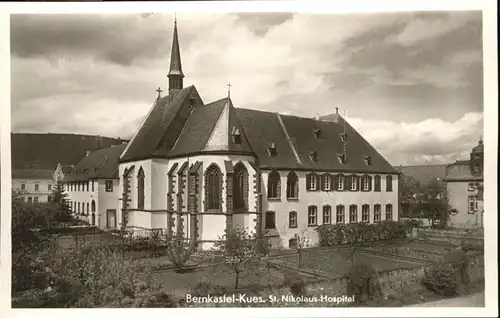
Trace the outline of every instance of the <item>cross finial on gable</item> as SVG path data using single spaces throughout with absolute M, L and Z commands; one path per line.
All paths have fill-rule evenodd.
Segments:
M 230 82 L 227 84 L 228 90 L 228 98 L 230 98 L 230 90 L 232 86 Z
M 339 108 L 337 107 L 335 107 L 336 112 L 338 115 L 338 112 Z
M 163 91 L 159 86 L 156 90 L 156 91 L 158 94 L 158 100 L 161 96 L 161 92 Z

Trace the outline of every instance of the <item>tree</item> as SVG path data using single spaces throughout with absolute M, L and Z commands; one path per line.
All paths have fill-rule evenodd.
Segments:
M 428 218 L 430 223 L 434 226 L 437 220 L 440 224 L 446 224 L 449 205 L 448 200 L 446 196 L 445 186 L 444 182 L 443 182 L 436 178 L 437 179 L 432 179 L 423 187 L 422 192 L 422 204 L 421 208 L 424 212 L 424 215 Z
M 235 290 L 239 287 L 240 274 L 250 267 L 253 261 L 260 261 L 261 256 L 267 252 L 263 250 L 267 245 L 264 240 L 255 233 L 250 233 L 246 230 L 241 228 L 235 228 L 233 229 L 226 229 L 225 234 L 215 244 L 213 250 L 216 259 L 219 259 L 235 273 Z
M 307 229 L 302 232 L 298 233 L 294 235 L 294 239 L 296 240 L 296 248 L 298 267 L 300 268 L 302 265 L 302 257 L 304 253 L 304 249 L 310 246 L 309 239 L 310 238 L 306 235 Z
M 180 231 L 171 235 L 167 234 L 166 239 L 167 240 L 166 245 L 167 255 L 169 259 L 175 268 L 179 270 L 183 269 L 190 258 L 194 251 L 194 245 L 184 238 L 184 232 Z
M 65 221 L 71 219 L 71 211 L 67 200 L 68 194 L 64 190 L 64 186 L 61 181 L 57 181 L 57 182 L 51 193 L 50 198 L 50 202 L 51 202 L 57 205 L 59 211 L 57 219 L 60 221 Z

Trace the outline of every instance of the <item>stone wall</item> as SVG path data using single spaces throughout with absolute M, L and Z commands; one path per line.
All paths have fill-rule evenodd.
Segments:
M 446 242 L 453 245 L 459 245 L 463 242 L 470 244 L 478 245 L 478 244 L 482 246 L 484 243 L 484 237 L 483 233 L 479 231 L 457 230 L 441 230 L 431 229 L 417 228 L 417 237 L 420 239 L 440 241 Z

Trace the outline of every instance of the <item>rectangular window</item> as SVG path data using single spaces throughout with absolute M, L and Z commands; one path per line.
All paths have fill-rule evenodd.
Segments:
M 86 191 L 89 192 L 89 181 L 86 181 Z
M 469 209 L 468 213 L 472 214 L 476 212 L 477 206 L 477 200 L 475 196 L 469 196 Z
M 289 227 L 292 228 L 297 228 L 297 212 L 293 211 L 289 213 Z
M 387 204 L 386 207 L 386 220 L 393 220 L 392 210 L 392 206 L 391 204 Z
M 350 182 L 350 190 L 352 191 L 356 191 L 357 189 L 357 177 L 358 176 L 354 175 L 352 177 L 351 175 Z
M 51 191 L 52 190 L 52 186 L 50 183 L 48 186 L 48 191 Z
M 108 192 L 112 192 L 113 190 L 113 181 L 111 180 L 106 180 L 105 183 L 105 191 Z
M 30 203 L 31 205 L 32 201 L 32 197 L 28 197 L 28 203 Z
M 369 206 L 367 205 L 363 205 L 362 208 L 362 222 L 369 222 Z
M 352 223 L 356 223 L 358 221 L 357 218 L 357 206 L 355 205 L 351 205 L 349 208 L 349 222 Z
M 308 211 L 308 226 L 316 226 L 317 224 L 317 207 L 315 206 L 309 206 Z
M 381 191 L 381 178 L 378 174 L 376 177 L 375 175 L 374 186 L 374 191 L 379 192 Z
M 275 212 L 269 211 L 268 210 L 265 214 L 265 229 L 274 229 L 276 228 L 275 223 Z
M 327 205 L 328 206 L 323 206 L 323 224 L 331 224 L 331 206 Z
M 35 191 L 39 191 L 39 184 L 35 184 Z
M 344 189 L 344 179 L 343 175 L 338 175 L 336 178 L 337 181 L 336 188 L 338 191 L 343 191 Z
M 336 209 L 337 209 L 336 218 L 336 222 L 337 224 L 342 223 L 344 223 L 344 216 L 345 210 L 343 205 L 338 205 Z
M 393 187 L 392 186 L 393 180 L 391 175 L 387 175 L 386 178 L 386 190 L 387 192 L 391 192 L 393 191 Z
M 21 184 L 21 190 L 24 191 L 26 190 L 26 184 Z
M 364 176 L 363 179 L 363 189 L 364 191 L 368 191 L 369 189 L 369 185 L 370 181 L 368 176 Z
M 324 174 L 322 180 L 323 178 L 323 190 L 328 191 L 332 190 L 331 189 L 331 182 L 330 175 L 328 174 Z
M 91 190 L 93 193 L 94 189 L 94 181 L 92 181 L 91 186 Z
M 377 204 L 377 205 L 374 206 L 374 222 L 380 222 L 381 220 L 381 206 Z
M 317 176 L 314 174 L 310 174 L 309 177 L 309 190 L 313 191 L 317 190 Z
M 469 183 L 468 186 L 468 191 L 472 192 L 473 191 L 475 190 L 475 186 L 474 183 Z
M 38 197 L 34 197 L 34 203 L 38 203 L 39 199 Z

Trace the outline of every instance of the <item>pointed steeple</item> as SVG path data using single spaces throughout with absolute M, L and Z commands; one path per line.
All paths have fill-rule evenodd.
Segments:
M 182 71 L 179 43 L 178 39 L 177 22 L 175 18 L 174 25 L 174 30 L 172 46 L 170 64 L 170 68 L 169 72 L 167 76 L 169 80 L 169 95 L 172 96 L 177 92 L 183 88 L 183 81 L 184 75 Z

